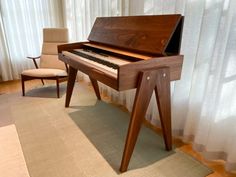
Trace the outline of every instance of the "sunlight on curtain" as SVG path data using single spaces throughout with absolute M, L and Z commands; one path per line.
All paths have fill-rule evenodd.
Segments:
M 192 100 L 189 104 L 188 114 L 186 118 L 189 120 L 194 116 L 196 117 L 198 127 L 195 128 L 194 132 L 186 128 L 185 135 L 194 134 L 195 138 L 196 148 L 203 151 L 206 156 L 210 159 L 220 158 L 227 160 L 226 168 L 229 170 L 236 167 L 236 151 L 234 150 L 236 146 L 236 107 L 236 71 L 235 59 L 236 57 L 235 47 L 236 41 L 236 15 L 235 11 L 236 3 L 235 1 L 230 1 L 228 6 L 222 4 L 227 2 L 224 2 L 217 4 L 220 13 L 218 22 L 218 26 L 215 37 L 213 50 L 210 50 L 212 58 L 206 59 L 209 65 L 205 71 L 205 81 L 201 84 L 205 86 L 205 88 L 201 90 L 191 89 L 190 100 Z M 194 114 L 195 109 L 191 104 L 194 100 L 193 95 L 196 95 L 201 93 L 199 105 L 198 114 Z M 207 10 L 216 9 L 216 5 L 212 4 Z M 197 77 L 192 83 L 193 86 L 197 85 Z M 200 74 L 196 72 L 195 75 L 196 77 Z M 212 14 L 213 17 L 218 14 Z
M 222 159 L 226 160 L 226 170 L 236 170 L 236 52 L 235 48 L 236 44 L 236 0 L 137 0 L 60 0 L 56 1 L 52 0 L 26 0 L 22 1 L 8 0 L 1 0 L 0 27 L 0 67 L 1 71 L 0 75 L 6 80 L 13 78 L 18 78 L 22 70 L 33 66 L 31 62 L 24 58 L 29 55 L 38 55 L 40 52 L 42 27 L 69 27 L 70 41 L 82 41 L 86 40 L 96 17 L 101 16 L 168 14 L 179 13 L 184 15 L 185 19 L 182 40 L 181 54 L 184 54 L 184 61 L 181 80 L 171 83 L 172 107 L 172 124 L 174 135 L 183 137 L 187 141 L 193 141 L 195 149 L 200 151 L 209 159 Z M 131 90 L 123 92 L 118 92 L 104 85 L 100 84 L 101 91 L 109 96 L 114 101 L 124 105 L 131 111 L 134 99 L 135 90 Z M 156 102 L 153 96 L 146 115 L 146 118 L 156 125 L 160 125 Z M 62 14 L 62 6 L 64 14 Z
M 226 170 L 236 170 L 236 79 L 236 12 L 234 8 L 236 7 L 236 1 L 232 0 L 203 0 L 199 1 L 195 0 L 138 0 L 123 0 L 129 7 L 122 7 L 123 13 L 127 15 L 160 14 L 168 14 L 179 13 L 185 15 L 185 20 L 183 32 L 181 52 L 185 56 L 181 80 L 171 84 L 172 102 L 172 119 L 173 131 L 175 135 L 181 136 L 187 141 L 193 141 L 195 149 L 200 151 L 209 159 L 222 159 L 226 160 Z M 110 98 L 114 101 L 124 105 L 131 111 L 135 93 L 135 90 L 119 92 L 100 84 L 102 92 L 107 93 Z M 156 125 L 160 125 L 156 103 L 153 96 L 146 115 L 146 118 Z M 89 28 L 83 30 L 89 30 L 93 20 L 89 20 Z M 89 31 L 82 36 L 88 35 Z
M 9 54 L 7 48 L 7 44 L 6 42 L 4 28 L 3 26 L 2 15 L 0 11 L 0 81 L 7 79 L 5 78 L 12 79 L 13 79 L 12 76 L 9 60 Z
M 25 69 L 33 68 L 32 61 L 27 60 L 25 56 L 35 56 L 40 55 L 40 52 L 42 40 L 42 28 L 47 27 L 63 27 L 63 20 L 61 11 L 62 11 L 61 1 L 47 0 L 26 0 L 22 1 L 8 0 L 1 0 L 1 20 L 2 18 L 1 28 L 4 28 L 6 42 L 1 44 L 1 48 L 8 48 L 8 52 L 9 56 L 1 56 L 0 60 L 1 64 L 1 68 L 8 68 L 8 70 L 2 70 L 3 80 L 18 79 L 21 72 Z
M 184 136 L 186 140 L 194 140 L 196 150 L 202 151 L 205 156 L 210 159 L 222 159 L 226 160 L 226 169 L 231 170 L 236 170 L 236 87 L 236 54 L 235 50 L 236 38 L 236 2 L 232 0 L 220 0 L 190 1 L 187 0 L 182 2 L 178 1 L 172 4 L 176 7 L 166 6 L 165 2 L 153 1 L 155 5 L 152 10 L 154 14 L 161 14 L 165 12 L 172 13 L 181 13 L 185 15 L 185 21 L 183 35 L 181 52 L 185 55 L 183 70 L 181 81 L 177 81 L 174 86 L 174 91 L 172 97 L 172 116 L 174 132 L 179 135 Z M 165 10 L 169 7 L 174 11 Z M 155 115 L 153 115 L 152 119 L 155 119 Z
M 65 19 L 66 27 L 68 27 L 70 35 L 70 40 L 73 41 L 83 41 L 87 40 L 87 38 L 94 22 L 96 18 L 96 17 L 107 16 L 116 16 L 120 14 L 120 4 L 119 0 L 63 0 L 63 4 L 64 10 Z
M 91 30 L 93 24 L 96 18 L 96 17 L 109 16 L 115 16 L 120 15 L 121 11 L 121 5 L 119 0 L 63 0 L 63 8 L 65 20 L 65 25 L 69 30 L 69 35 L 70 41 L 74 42 L 77 41 L 86 41 Z M 82 73 L 78 71 L 78 78 L 83 80 L 88 81 L 88 77 Z

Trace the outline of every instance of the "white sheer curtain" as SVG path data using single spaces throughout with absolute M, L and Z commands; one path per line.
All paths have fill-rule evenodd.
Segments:
M 11 70 L 10 66 L 9 59 L 10 58 L 9 55 L 7 48 L 7 44 L 6 42 L 5 35 L 4 31 L 2 18 L 1 11 L 0 12 L 0 81 L 4 79 L 13 79 L 12 77 Z
M 96 18 L 96 17 L 103 16 L 116 16 L 120 14 L 120 6 L 121 4 L 119 0 L 63 0 L 64 13 L 66 26 L 67 26 L 70 32 L 70 37 L 71 41 L 83 41 L 87 40 L 89 33 L 94 22 Z
M 182 53 L 185 54 L 185 60 L 181 82 L 176 82 L 174 89 L 173 100 L 172 104 L 173 110 L 173 121 L 174 129 L 182 133 L 186 140 L 193 139 L 196 150 L 201 151 L 209 159 L 222 159 L 226 160 L 226 170 L 236 170 L 236 80 L 236 53 L 235 49 L 236 39 L 236 1 L 232 0 L 224 1 L 225 0 L 211 1 L 186 1 L 182 9 L 185 16 L 185 25 L 183 33 Z
M 82 41 L 86 41 L 96 17 L 107 16 L 115 16 L 120 15 L 121 9 L 121 2 L 118 0 L 63 0 L 63 12 L 65 20 L 65 26 L 69 29 L 70 41 L 75 42 Z M 78 72 L 78 77 L 80 80 L 89 81 L 88 77 L 83 74 L 84 73 Z
M 185 17 L 181 53 L 185 55 L 183 70 L 181 80 L 172 84 L 172 112 L 173 130 L 175 135 L 181 136 L 187 141 L 192 140 L 197 151 L 201 151 L 208 159 L 222 159 L 226 160 L 226 170 L 236 170 L 236 52 L 235 48 L 236 40 L 236 1 L 232 0 L 137 0 L 123 0 L 121 5 L 119 1 L 80 1 L 72 0 L 68 2 L 66 8 L 67 20 L 67 26 L 71 27 L 73 38 L 77 40 L 85 40 L 90 30 L 92 24 L 96 16 L 127 15 L 160 14 L 182 13 Z M 135 90 L 123 92 L 117 92 L 104 85 L 100 84 L 102 91 L 107 93 L 111 98 L 114 101 L 124 105 L 131 111 L 135 93 Z M 156 103 L 153 97 L 147 113 L 146 118 L 150 120 L 154 125 L 159 125 L 158 113 Z M 69 7 L 73 9 L 68 11 Z M 116 6 L 112 6 L 113 2 Z
M 17 1 L 13 0 L 1 0 L 0 3 L 1 26 L 0 37 L 1 40 L 0 47 L 1 52 L 0 57 L 0 74 L 3 80 L 18 79 L 23 69 L 33 68 L 32 61 L 25 59 L 25 57 L 31 55 L 35 56 L 40 54 L 42 35 L 42 28 L 47 27 L 63 27 L 63 22 L 62 5 L 61 0 L 21 0 Z
M 227 170 L 236 170 L 236 52 L 235 48 L 236 44 L 236 1 L 232 0 L 168 0 L 164 1 L 160 0 L 124 0 L 129 6 L 126 10 L 126 15 L 163 14 L 182 13 L 185 17 L 181 53 L 185 55 L 184 63 L 181 80 L 172 84 L 172 120 L 174 135 L 181 136 L 187 141 L 192 140 L 194 144 L 195 149 L 203 153 L 206 158 L 211 159 L 223 159 L 227 162 L 225 166 Z M 103 90 L 108 90 L 109 94 L 113 100 L 125 105 L 131 111 L 135 91 L 122 92 L 118 93 L 110 89 L 103 86 Z M 153 98 L 146 116 L 153 124 L 159 125 L 158 113 L 156 109 L 156 104 Z
M 172 115 L 173 131 L 175 135 L 181 136 L 187 141 L 191 140 L 197 150 L 202 152 L 208 159 L 222 159 L 226 160 L 226 170 L 236 170 L 236 52 L 235 48 L 236 44 L 236 0 L 124 0 L 26 0 L 22 1 L 6 0 L 1 0 L 0 37 L 0 67 L 3 79 L 5 80 L 18 77 L 21 70 L 32 66 L 30 62 L 24 59 L 26 55 L 36 55 L 40 53 L 41 35 L 41 28 L 46 27 L 58 27 L 63 26 L 63 18 L 64 16 L 65 26 L 69 27 L 71 40 L 78 41 L 86 40 L 96 16 L 136 15 L 180 13 L 185 16 L 181 53 L 185 56 L 181 80 L 172 84 Z M 123 92 L 117 92 L 101 84 L 101 90 L 109 95 L 112 100 L 124 105 L 131 111 L 135 90 Z M 156 103 L 152 98 L 146 117 L 155 125 L 159 125 L 158 113 Z

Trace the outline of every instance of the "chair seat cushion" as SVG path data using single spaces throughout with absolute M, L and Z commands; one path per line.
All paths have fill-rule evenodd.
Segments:
M 22 73 L 22 75 L 36 77 L 48 77 L 63 76 L 67 76 L 67 72 L 63 70 L 59 69 L 51 69 L 45 68 L 42 68 L 38 69 L 34 69 L 24 70 Z

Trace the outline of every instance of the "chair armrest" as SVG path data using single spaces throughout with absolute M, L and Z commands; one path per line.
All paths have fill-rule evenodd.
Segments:
M 42 56 L 33 57 L 27 56 L 28 59 L 38 59 Z
M 28 57 L 30 56 L 26 57 L 29 59 L 32 59 L 34 63 L 36 69 L 38 69 L 38 67 L 37 63 L 35 59 L 38 59 L 42 56 L 32 57 Z

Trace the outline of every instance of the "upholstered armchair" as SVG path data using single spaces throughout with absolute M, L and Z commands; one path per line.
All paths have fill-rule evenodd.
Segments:
M 42 83 L 44 84 L 43 80 L 54 80 L 56 81 L 57 91 L 57 97 L 60 98 L 59 83 L 67 80 L 67 66 L 61 61 L 58 58 L 57 46 L 68 42 L 68 30 L 65 28 L 46 28 L 44 29 L 43 30 L 43 42 L 41 56 L 35 57 L 27 57 L 27 58 L 32 60 L 33 61 L 36 68 L 34 69 L 24 70 L 21 74 L 22 91 L 22 95 L 25 96 L 25 81 L 36 79 L 41 79 Z M 40 65 L 38 67 L 36 60 L 39 59 L 39 63 Z

